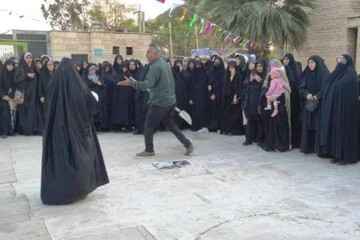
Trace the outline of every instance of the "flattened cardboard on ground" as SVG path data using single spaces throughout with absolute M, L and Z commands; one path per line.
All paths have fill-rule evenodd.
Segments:
M 168 169 L 181 168 L 185 167 L 189 165 L 191 165 L 191 163 L 186 160 L 181 160 L 183 161 L 172 161 L 154 162 L 153 164 L 156 168 L 160 170 L 163 169 Z

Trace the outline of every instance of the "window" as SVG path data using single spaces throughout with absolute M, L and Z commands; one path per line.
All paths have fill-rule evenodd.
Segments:
M 133 47 L 126 47 L 126 55 L 133 55 Z
M 113 54 L 115 55 L 120 54 L 120 50 L 119 46 L 113 46 Z

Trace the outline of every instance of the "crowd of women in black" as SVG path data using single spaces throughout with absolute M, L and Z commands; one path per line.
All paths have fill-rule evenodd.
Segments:
M 177 107 L 190 113 L 193 123 L 191 127 L 177 115 L 175 120 L 181 129 L 189 128 L 193 131 L 201 131 L 206 128 L 211 132 L 218 132 L 223 135 L 245 135 L 245 146 L 255 143 L 264 150 L 284 152 L 297 147 L 305 154 L 315 153 L 324 158 L 331 158 L 333 163 L 345 164 L 356 163 L 359 159 L 359 83 L 352 59 L 348 54 L 340 55 L 336 58 L 337 66 L 331 74 L 321 56 L 311 56 L 304 71 L 291 54 L 287 54 L 280 60 L 256 60 L 256 55 L 250 55 L 249 60 L 243 55 L 237 55 L 225 65 L 221 57 L 215 55 L 204 63 L 199 57 L 178 59 L 173 64 L 166 58 L 173 72 L 177 102 Z M 119 54 L 112 63 L 94 64 L 84 61 L 77 66 L 80 75 L 90 89 L 98 95 L 97 112 L 94 118 L 94 124 L 98 131 L 109 131 L 134 132 L 134 134 L 142 134 L 147 110 L 148 91 L 136 91 L 132 88 L 118 85 L 127 76 L 139 81 L 145 80 L 149 65 L 144 65 L 138 60 L 124 60 Z M 1 123 L 0 134 L 4 136 L 16 133 L 27 135 L 41 134 L 44 124 L 44 100 L 46 96 L 46 88 L 56 67 L 57 63 L 48 58 L 33 60 L 30 53 L 24 53 L 18 64 L 15 58 L 8 59 L 1 68 L 0 109 Z M 292 89 L 276 96 L 268 95 L 275 72 L 282 73 L 275 78 L 281 78 Z M 277 115 L 268 109 L 270 102 L 276 102 Z M 246 118 L 246 125 L 242 121 Z

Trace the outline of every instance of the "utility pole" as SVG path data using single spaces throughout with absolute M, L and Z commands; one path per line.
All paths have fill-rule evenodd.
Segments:
M 195 24 L 195 37 L 196 45 L 196 49 L 199 49 L 198 32 L 197 24 Z
M 145 12 L 141 11 L 141 5 L 139 5 L 139 10 L 133 14 L 138 14 L 138 23 L 139 33 L 145 33 Z
M 169 30 L 169 34 L 170 40 L 169 38 L 170 44 L 170 58 L 172 62 L 174 58 L 173 50 L 173 46 L 172 33 L 172 26 L 170 21 L 168 24 Z

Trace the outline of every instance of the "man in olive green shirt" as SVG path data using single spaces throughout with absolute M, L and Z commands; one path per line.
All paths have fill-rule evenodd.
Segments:
M 173 121 L 174 110 L 176 106 L 175 88 L 175 84 L 171 69 L 168 64 L 167 64 L 159 58 L 160 51 L 157 45 L 150 44 L 146 55 L 150 65 L 150 68 L 145 80 L 142 82 L 136 81 L 132 81 L 126 77 L 120 84 L 124 86 L 130 86 L 138 90 L 143 90 L 148 89 L 150 92 L 149 103 L 150 107 L 146 117 L 144 130 L 145 140 L 145 150 L 142 152 L 137 154 L 137 156 L 142 157 L 153 156 L 155 155 L 153 143 L 153 134 L 161 122 L 166 126 L 168 130 L 172 132 L 184 146 L 186 149 L 186 155 L 190 155 L 193 151 L 194 148 L 190 141 L 186 138 Z

